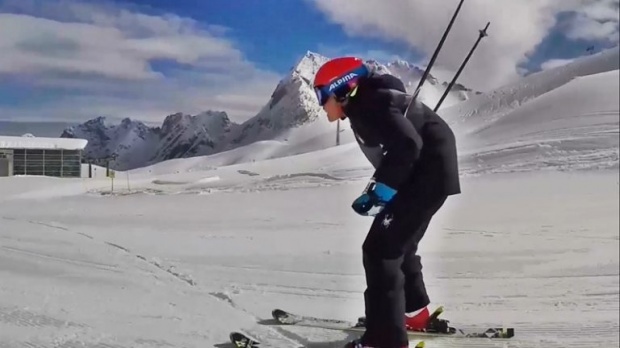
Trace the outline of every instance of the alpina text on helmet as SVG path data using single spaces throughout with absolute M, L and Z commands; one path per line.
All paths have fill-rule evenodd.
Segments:
M 350 73 L 340 78 L 334 82 L 330 84 L 329 89 L 329 91 L 331 91 L 338 87 L 342 84 L 351 80 L 358 76 L 356 73 Z

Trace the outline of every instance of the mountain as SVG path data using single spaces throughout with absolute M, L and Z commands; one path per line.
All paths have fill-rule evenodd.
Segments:
M 269 100 L 255 116 L 240 124 L 231 122 L 224 111 L 209 111 L 193 116 L 180 113 L 167 116 L 161 127 L 149 127 L 138 121 L 125 119 L 118 125 L 109 124 L 103 116 L 66 129 L 60 137 L 77 137 L 90 140 L 84 154 L 90 159 L 98 161 L 112 157 L 110 164 L 116 170 L 132 169 L 171 159 L 207 155 L 223 151 L 227 151 L 256 142 L 266 141 L 288 146 L 296 146 L 305 150 L 318 150 L 334 145 L 334 125 L 327 123 L 323 110 L 318 104 L 312 86 L 313 77 L 322 64 L 330 58 L 308 51 L 276 86 Z M 401 78 L 410 93 L 414 91 L 424 71 L 413 64 L 403 61 L 395 61 L 385 65 L 373 60 L 367 60 L 380 73 L 391 73 Z M 434 105 L 440 98 L 447 84 L 429 74 L 428 78 L 419 96 L 421 100 Z M 475 92 L 456 84 L 442 106 L 446 107 L 468 99 Z M 280 146 L 274 146 L 271 152 L 267 151 L 261 154 L 261 158 L 277 157 Z
M 322 64 L 328 61 L 327 57 L 308 51 L 284 79 L 279 82 L 268 102 L 256 116 L 245 122 L 240 129 L 240 133 L 232 137 L 229 149 L 261 140 L 280 140 L 291 139 L 294 133 L 296 141 L 306 141 L 310 139 L 307 131 L 297 132 L 300 126 L 312 126 L 316 130 L 315 135 L 320 135 L 328 129 L 333 129 L 333 125 L 326 123 L 323 110 L 318 104 L 312 86 L 314 76 Z M 389 73 L 401 78 L 409 93 L 414 91 L 424 72 L 423 70 L 410 63 L 403 61 L 395 61 L 384 65 L 372 59 L 366 62 L 376 67 L 377 72 L 382 74 Z M 441 96 L 447 84 L 440 82 L 430 74 L 419 95 L 419 99 L 434 106 Z M 475 92 L 460 85 L 455 85 L 442 107 L 447 107 L 466 100 Z
M 236 125 L 230 122 L 226 112 L 208 111 L 194 116 L 180 113 L 170 115 L 166 117 L 161 127 L 150 127 L 141 122 L 125 118 L 118 124 L 110 124 L 105 117 L 98 117 L 82 124 L 70 127 L 64 130 L 60 137 L 67 138 L 81 138 L 90 140 L 85 150 L 85 157 L 99 164 L 104 164 L 109 158 L 112 169 L 123 170 L 140 167 L 173 158 L 187 157 L 199 154 L 210 154 L 215 152 L 227 135 Z

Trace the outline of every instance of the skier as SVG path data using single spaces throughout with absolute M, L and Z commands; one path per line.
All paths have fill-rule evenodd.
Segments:
M 365 303 L 365 331 L 360 339 L 349 343 L 346 348 L 397 348 L 408 347 L 407 330 L 423 331 L 435 325 L 427 308 L 430 302 L 423 279 L 421 259 L 417 254 L 418 245 L 435 213 L 442 207 L 448 196 L 461 193 L 455 137 L 448 124 L 427 106 L 416 100 L 409 106 L 412 96 L 408 94 L 402 81 L 394 76 L 376 72 L 373 66 L 356 57 L 339 57 L 331 60 L 322 65 L 316 74 L 313 86 L 320 104 L 325 111 L 330 122 L 348 119 L 359 146 L 369 161 L 373 164 L 375 171 L 364 191 L 352 204 L 353 210 L 363 216 L 372 216 L 374 219 L 362 248 L 367 287 L 364 293 Z

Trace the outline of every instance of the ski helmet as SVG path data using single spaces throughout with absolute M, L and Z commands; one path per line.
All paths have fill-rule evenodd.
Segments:
M 342 101 L 346 99 L 356 87 L 361 77 L 368 75 L 369 71 L 368 67 L 364 63 L 362 59 L 355 57 L 338 57 L 330 60 L 323 64 L 316 73 L 313 85 L 319 103 L 322 107 L 332 95 L 336 96 L 338 101 Z

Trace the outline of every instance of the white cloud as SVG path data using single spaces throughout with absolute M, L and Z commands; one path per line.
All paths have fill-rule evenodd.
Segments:
M 385 63 L 397 60 L 404 60 L 404 58 L 399 55 L 389 52 L 383 50 L 373 49 L 366 51 L 360 51 L 356 48 L 346 44 L 337 46 L 318 43 L 316 52 L 327 57 L 348 56 L 354 56 L 366 59 L 373 59 Z
M 576 59 L 551 59 L 547 61 L 546 61 L 541 64 L 541 70 L 547 70 L 563 66 L 574 61 Z
M 35 117 L 43 113 L 50 118 L 63 116 L 64 119 L 83 119 L 102 115 L 161 120 L 168 113 L 180 111 L 194 113 L 210 109 L 224 110 L 237 122 L 254 115 L 265 103 L 280 77 L 274 73 L 258 69 L 224 36 L 229 29 L 216 25 L 202 25 L 190 19 L 170 14 L 162 15 L 147 14 L 111 3 L 92 4 L 61 0 L 53 3 L 41 0 L 10 0 L 0 4 L 0 81 L 11 81 L 41 89 L 42 93 L 49 89 L 64 90 L 63 98 L 37 106 L 36 104 L 0 109 L 0 117 Z M 164 71 L 158 71 L 156 62 L 168 65 Z
M 567 36 L 572 39 L 597 40 L 606 41 L 612 43 L 617 43 L 619 36 L 619 14 L 620 0 L 583 0 L 579 2 L 580 6 L 574 6 L 576 13 L 566 25 L 565 31 Z
M 459 82 L 478 90 L 487 90 L 518 78 L 521 74 L 520 64 L 526 62 L 529 56 L 547 35 L 556 23 L 556 15 L 562 11 L 575 10 L 590 17 L 610 16 L 609 11 L 600 11 L 599 3 L 617 3 L 617 1 L 601 0 L 584 1 L 580 0 L 469 0 L 464 3 L 438 58 L 433 69 L 456 71 L 477 39 L 479 30 L 483 28 L 487 22 L 491 22 L 488 32 L 489 36 L 483 39 L 460 77 Z M 341 25 L 348 34 L 354 36 L 378 37 L 383 39 L 403 41 L 425 52 L 430 59 L 458 4 L 458 0 L 427 1 L 417 0 L 393 0 L 380 5 L 376 1 L 364 0 L 356 1 L 354 7 L 349 0 L 308 0 L 313 2 L 330 20 Z

